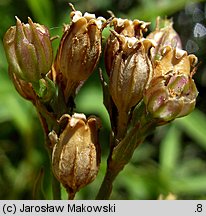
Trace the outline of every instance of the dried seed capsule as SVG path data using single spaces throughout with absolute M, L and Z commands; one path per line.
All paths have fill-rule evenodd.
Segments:
M 154 118 L 158 118 L 164 122 L 170 121 L 178 117 L 181 117 L 187 115 L 194 109 L 198 92 L 195 84 L 192 78 L 195 69 L 195 65 L 197 62 L 197 58 L 193 55 L 187 55 L 186 51 L 175 49 L 174 50 L 170 47 L 166 47 L 163 53 L 160 61 L 156 61 L 153 78 L 145 92 L 144 101 L 146 105 L 148 111 L 152 114 Z
M 149 55 L 149 51 L 153 44 L 152 44 L 150 40 L 142 39 L 140 40 L 134 37 L 127 37 L 120 35 L 113 31 L 113 33 L 119 42 L 119 48 L 113 56 L 110 73 L 110 80 L 109 87 L 111 96 L 120 114 L 122 111 L 127 113 L 130 109 L 130 108 L 134 106 L 142 99 L 144 90 L 152 73 L 152 66 L 150 60 L 148 56 Z
M 103 23 L 105 19 L 101 17 L 96 18 L 94 14 L 85 13 L 83 17 L 81 11 L 72 11 L 71 14 L 72 21 L 70 25 L 65 27 L 65 31 L 61 39 L 60 45 L 58 51 L 54 64 L 54 69 L 58 76 L 62 76 L 62 86 L 66 100 L 75 92 L 77 87 L 81 82 L 86 80 L 90 76 L 94 70 L 99 60 L 100 55 L 101 51 L 101 41 L 102 35 Z
M 16 26 L 9 28 L 4 37 L 4 47 L 9 65 L 9 70 L 21 79 L 28 82 L 36 82 L 42 78 L 46 73 L 48 73 L 51 68 L 52 62 L 52 47 L 49 33 L 48 29 L 44 26 L 37 23 L 33 23 L 29 17 L 28 20 L 28 24 L 24 24 L 17 18 Z
M 54 173 L 57 178 L 70 192 L 74 193 L 94 180 L 98 172 L 100 161 L 100 146 L 98 140 L 98 131 L 100 127 L 100 120 L 95 117 L 89 117 L 87 120 L 84 114 L 74 114 L 72 117 L 66 114 L 61 117 L 60 122 L 66 120 L 66 127 L 61 133 L 53 149 L 52 158 L 52 168 Z M 52 134 L 54 133 L 50 133 L 51 140 L 54 140 Z
M 111 31 L 111 35 L 109 37 L 106 45 L 105 54 L 105 65 L 107 73 L 109 76 L 109 91 L 112 99 L 118 111 L 116 120 L 114 120 L 115 123 L 113 127 L 113 131 L 118 135 L 115 136 L 119 139 L 122 139 L 127 129 L 128 121 L 129 117 L 129 113 L 132 107 L 136 105 L 142 100 L 143 96 L 143 92 L 149 82 L 153 72 L 152 64 L 150 60 L 150 48 L 154 45 L 151 41 L 142 37 L 143 29 L 145 29 L 146 23 L 138 21 L 137 23 L 127 20 L 118 19 L 114 24 L 114 29 L 118 31 Z
M 114 27 L 114 31 L 122 36 L 140 39 L 140 41 L 143 37 L 143 33 L 147 31 L 147 28 L 149 24 L 143 21 L 137 20 L 136 19 L 132 21 L 132 20 L 118 18 L 114 18 L 111 23 L 112 24 L 110 25 Z M 116 54 L 120 48 L 119 41 L 117 37 L 113 34 L 110 34 L 110 35 L 107 41 L 105 51 L 105 65 L 108 75 L 110 75 L 111 70 L 114 59 Z

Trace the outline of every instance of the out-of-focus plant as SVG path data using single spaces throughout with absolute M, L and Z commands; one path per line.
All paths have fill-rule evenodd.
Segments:
M 102 31 L 108 24 L 113 29 L 107 40 L 105 51 L 105 65 L 109 82 L 105 81 L 100 71 L 100 76 L 103 88 L 104 102 L 110 117 L 111 127 L 110 152 L 108 157 L 106 173 L 103 182 L 97 195 L 97 199 L 108 199 L 111 193 L 113 182 L 118 174 L 130 160 L 137 146 L 142 143 L 150 132 L 160 125 L 166 124 L 178 117 L 188 115 L 194 108 L 198 92 L 192 77 L 196 70 L 197 58 L 193 55 L 189 55 L 181 47 L 181 43 L 177 33 L 173 29 L 171 21 L 158 19 L 156 29 L 145 38 L 144 35 L 147 30 L 149 23 L 138 20 L 131 20 L 112 17 L 107 21 L 102 17 L 96 18 L 94 14 L 87 13 L 83 15 L 71 5 L 72 11 L 70 15 L 72 20 L 70 25 L 64 26 L 64 32 L 54 62 L 52 58 L 53 54 L 49 30 L 44 26 L 34 22 L 29 17 L 28 24 L 24 24 L 17 18 L 16 26 L 9 28 L 4 37 L 4 47 L 9 65 L 9 73 L 14 85 L 21 96 L 32 102 L 36 108 L 44 130 L 46 144 L 50 154 L 53 173 L 57 181 L 53 186 L 54 198 L 61 198 L 60 189 L 58 181 L 66 188 L 70 199 L 73 199 L 77 191 L 94 180 L 98 172 L 100 160 L 100 150 L 98 134 L 100 126 L 100 120 L 94 116 L 88 118 L 83 114 L 74 113 L 75 104 L 74 99 L 83 84 L 93 72 L 98 63 L 102 49 Z

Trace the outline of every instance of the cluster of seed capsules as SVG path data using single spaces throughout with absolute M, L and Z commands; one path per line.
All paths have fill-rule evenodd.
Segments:
M 57 179 L 67 188 L 70 193 L 74 193 L 89 183 L 96 177 L 99 167 L 101 155 L 98 134 L 101 125 L 99 117 L 91 116 L 87 118 L 84 114 L 73 113 L 72 102 L 81 87 L 97 67 L 101 54 L 104 58 L 106 74 L 109 80 L 106 84 L 109 100 L 105 102 L 111 119 L 111 123 L 114 134 L 120 141 L 125 135 L 132 112 L 139 103 L 144 103 L 146 113 L 158 120 L 159 124 L 163 124 L 188 114 L 194 109 L 198 92 L 192 77 L 196 70 L 197 60 L 196 56 L 188 53 L 182 49 L 180 38 L 173 28 L 172 21 L 157 19 L 156 29 L 145 37 L 150 23 L 135 19 L 131 20 L 113 17 L 107 20 L 102 17 L 97 17 L 93 14 L 85 13 L 84 15 L 72 7 L 71 18 L 71 23 L 64 26 L 64 31 L 54 60 L 51 40 L 48 28 L 35 22 L 34 24 L 29 17 L 28 24 L 24 24 L 17 18 L 16 24 L 7 31 L 4 37 L 4 46 L 9 66 L 9 73 L 16 89 L 22 97 L 31 101 L 42 113 L 42 106 L 47 109 L 49 115 L 56 119 L 56 123 L 60 125 L 58 131 L 50 127 L 48 135 L 51 141 L 52 155 L 52 169 Z M 105 27 L 110 29 L 110 34 L 106 41 L 105 48 L 102 52 L 102 32 Z M 45 113 L 44 117 L 49 125 L 47 117 Z M 117 116 L 114 118 L 114 111 Z

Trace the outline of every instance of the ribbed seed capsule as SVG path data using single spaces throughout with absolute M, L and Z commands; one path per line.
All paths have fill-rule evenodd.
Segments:
M 150 60 L 148 56 L 149 51 L 152 46 L 151 40 L 142 39 L 140 40 L 134 37 L 127 37 L 120 35 L 113 31 L 113 33 L 119 42 L 119 48 L 114 55 L 112 61 L 110 73 L 110 80 L 109 87 L 111 96 L 120 114 L 123 110 L 123 112 L 127 112 L 141 100 L 143 96 L 143 91 L 147 84 L 150 77 L 152 73 L 152 66 Z
M 62 76 L 62 87 L 64 91 L 65 98 L 67 99 L 73 94 L 74 94 L 76 89 L 81 82 L 86 80 L 90 76 L 94 70 L 99 60 L 101 52 L 101 44 L 103 24 L 105 21 L 105 19 L 101 17 L 96 18 L 94 14 L 85 13 L 83 17 L 81 11 L 72 11 L 70 15 L 72 19 L 71 25 L 65 27 L 65 31 L 61 39 L 60 45 L 58 51 L 53 67 L 57 76 Z
M 58 180 L 63 184 L 65 188 L 72 193 L 74 193 L 94 180 L 98 172 L 100 161 L 100 146 L 98 140 L 98 131 L 100 127 L 100 120 L 95 117 L 89 117 L 87 120 L 84 114 L 75 114 L 72 116 L 66 114 L 61 117 L 60 122 L 66 121 L 66 126 L 58 138 L 57 142 L 54 146 L 52 156 L 52 165 L 53 171 Z M 52 133 L 50 133 L 51 140 L 53 140 Z

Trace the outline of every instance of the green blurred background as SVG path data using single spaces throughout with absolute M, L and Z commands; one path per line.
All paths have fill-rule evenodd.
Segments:
M 74 4 L 76 9 L 93 13 L 99 16 L 110 17 L 106 10 L 111 10 L 118 17 L 143 20 L 152 22 L 150 30 L 154 29 L 156 17 L 159 15 L 163 17 L 172 17 L 174 21 L 174 27 L 180 35 L 184 48 L 190 53 L 196 54 L 201 63 L 197 72 L 194 77 L 199 91 L 196 108 L 193 113 L 186 117 L 176 120 L 168 125 L 160 127 L 152 134 L 146 140 L 135 152 L 131 161 L 116 179 L 111 199 L 158 199 L 160 194 L 164 197 L 171 193 L 175 195 L 176 199 L 206 199 L 206 70 L 206 1 L 165 0 L 77 0 L 69 2 Z M 5 32 L 10 26 L 15 24 L 14 16 L 18 16 L 26 24 L 28 15 L 34 21 L 48 26 L 52 36 L 61 35 L 63 23 L 70 23 L 69 16 L 70 10 L 67 0 L 0 0 L 0 89 L 0 199 L 52 199 L 49 158 L 44 143 L 43 133 L 35 109 L 30 102 L 25 101 L 16 92 L 7 74 L 7 64 L 2 44 L 2 39 Z M 103 124 L 100 135 L 102 150 L 102 159 L 101 168 L 96 180 L 78 193 L 76 199 L 94 199 L 104 175 L 109 145 L 109 133 L 110 127 L 108 115 L 103 105 L 101 87 L 97 71 L 95 72 L 82 88 L 76 99 L 77 111 L 88 114 L 96 114 L 102 118 Z M 58 47 L 59 39 L 53 42 L 54 50 Z M 67 199 L 66 193 L 62 187 L 62 198 Z M 104 43 L 109 31 L 104 30 Z M 100 65 L 103 69 L 102 59 Z

